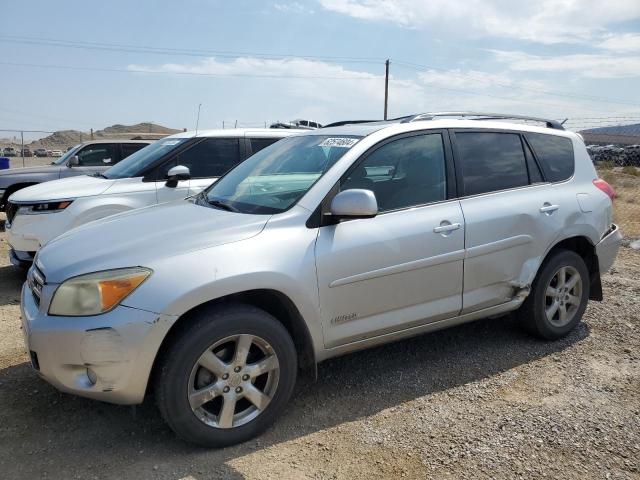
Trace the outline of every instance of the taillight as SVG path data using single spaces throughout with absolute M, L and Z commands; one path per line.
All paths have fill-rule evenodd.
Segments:
M 599 189 L 609 196 L 609 197 L 612 201 L 616 196 L 615 190 L 613 188 L 609 183 L 602 179 L 598 178 L 598 179 L 593 180 L 593 184 Z

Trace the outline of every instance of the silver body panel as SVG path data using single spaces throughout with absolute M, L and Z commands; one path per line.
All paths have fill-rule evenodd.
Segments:
M 365 135 L 289 210 L 275 215 L 246 215 L 208 208 L 186 200 L 141 209 L 89 223 L 51 241 L 39 253 L 35 264 L 47 277 L 39 305 L 34 304 L 30 287 L 24 287 L 22 299 L 27 345 L 39 355 L 42 376 L 63 390 L 116 403 L 137 403 L 142 399 L 154 356 L 173 323 L 191 309 L 212 300 L 252 290 L 272 290 L 286 296 L 297 309 L 309 334 L 316 362 L 373 345 L 518 309 L 546 254 L 561 240 L 581 235 L 596 246 L 602 272 L 611 266 L 620 244 L 620 231 L 611 229 L 611 200 L 591 183 L 596 174 L 581 139 L 574 133 L 499 122 L 459 120 L 437 120 L 404 124 L 375 124 L 310 131 L 304 135 L 337 134 Z M 575 175 L 568 181 L 556 184 L 546 183 L 403 209 L 320 227 L 308 227 L 307 221 L 339 179 L 364 152 L 385 139 L 405 132 L 479 127 L 560 135 L 572 139 L 576 158 Z M 90 272 L 142 265 L 154 273 L 116 308 L 107 314 L 69 319 L 47 314 L 52 293 L 65 279 Z M 68 365 L 84 365 L 79 351 L 88 331 L 110 331 L 97 342 L 103 346 L 119 336 L 126 339 L 120 358 L 140 357 L 134 371 L 105 370 L 111 389 L 73 385 Z

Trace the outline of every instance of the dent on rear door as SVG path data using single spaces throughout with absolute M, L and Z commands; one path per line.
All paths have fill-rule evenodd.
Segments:
M 509 301 L 532 280 L 548 245 L 552 242 L 562 223 L 561 216 L 557 211 L 547 215 L 539 210 L 544 203 L 556 201 L 552 188 L 548 185 L 535 186 L 463 199 L 461 203 L 466 223 L 466 250 L 464 270 L 463 314 Z

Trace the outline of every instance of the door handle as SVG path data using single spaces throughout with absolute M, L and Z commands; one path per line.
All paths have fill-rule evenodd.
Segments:
M 548 213 L 548 214 L 552 213 L 560 208 L 559 205 L 553 205 L 547 202 L 545 202 L 545 204 L 540 208 L 540 212 L 543 213 Z
M 434 228 L 433 231 L 435 233 L 447 233 L 458 229 L 462 226 L 461 225 L 460 223 L 454 223 L 452 224 L 448 223 L 444 224 L 444 223 L 439 226 Z

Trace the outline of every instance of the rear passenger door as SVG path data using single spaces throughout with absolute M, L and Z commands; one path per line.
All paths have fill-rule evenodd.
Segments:
M 511 300 L 524 280 L 530 281 L 549 245 L 563 224 L 563 215 L 557 193 L 549 182 L 545 182 L 537 161 L 524 137 L 519 132 L 507 131 L 467 130 L 455 130 L 452 135 L 455 156 L 458 187 L 461 197 L 460 202 L 465 220 L 465 248 L 463 302 L 463 314 L 497 305 Z

